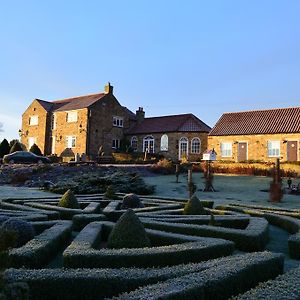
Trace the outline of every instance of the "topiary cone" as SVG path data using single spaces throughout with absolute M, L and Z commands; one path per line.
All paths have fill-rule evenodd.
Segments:
M 115 225 L 110 234 L 108 238 L 108 245 L 107 243 L 108 248 L 114 248 L 118 249 L 123 248 L 141 248 L 150 246 L 150 241 L 146 233 L 145 229 L 143 225 L 139 219 L 135 214 L 133 210 L 128 209 L 120 218 Z
M 69 208 L 76 209 L 80 208 L 76 197 L 72 191 L 72 190 L 69 189 L 68 191 L 64 193 L 64 194 L 60 200 L 58 204 L 59 207 Z
M 206 214 L 204 209 L 200 201 L 197 197 L 198 196 L 194 195 L 188 201 L 185 205 L 183 213 L 185 215 L 199 215 Z

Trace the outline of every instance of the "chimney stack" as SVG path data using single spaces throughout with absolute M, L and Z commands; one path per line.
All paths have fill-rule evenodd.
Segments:
M 139 107 L 137 111 L 136 112 L 137 123 L 140 123 L 144 120 L 145 116 L 145 112 L 143 111 L 143 107 Z
M 113 87 L 110 83 L 109 81 L 105 86 L 104 89 L 104 93 L 107 94 L 113 94 Z

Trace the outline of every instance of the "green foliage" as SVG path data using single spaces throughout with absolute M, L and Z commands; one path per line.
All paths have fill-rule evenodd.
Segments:
M 34 143 L 31 147 L 29 151 L 37 155 L 42 156 L 42 153 L 39 147 Z
M 131 144 L 129 140 L 127 138 L 123 138 L 120 142 L 120 146 L 119 150 L 120 152 L 129 153 L 133 152 L 133 149 L 131 148 Z
M 19 247 L 25 244 L 34 237 L 35 233 L 33 226 L 28 222 L 20 219 L 10 218 L 4 222 L 1 227 L 2 230 L 13 231 L 14 231 L 16 235 L 16 239 L 15 243 L 16 247 Z M 12 239 L 12 235 L 8 234 L 8 239 Z
M 16 140 L 12 147 L 11 146 L 10 153 L 12 153 L 18 151 L 23 151 L 23 148 L 20 142 Z
M 13 248 L 16 246 L 17 238 L 17 234 L 15 231 L 11 230 L 7 230 L 3 228 L 0 228 L 0 252 L 8 250 L 9 248 Z
M 199 215 L 206 214 L 206 213 L 203 207 L 201 202 L 200 201 L 197 197 L 198 196 L 194 195 L 188 201 L 185 205 L 183 213 L 185 215 Z
M 70 208 L 75 209 L 79 209 L 80 207 L 79 205 L 76 197 L 72 191 L 70 189 L 66 191 L 60 200 L 58 204 L 59 207 Z
M 0 158 L 3 158 L 3 156 L 9 153 L 10 149 L 10 147 L 8 141 L 5 139 L 4 138 L 0 145 Z
M 121 209 L 138 208 L 143 208 L 144 206 L 142 202 L 138 196 L 135 194 L 132 193 L 128 194 L 123 197 L 123 201 L 121 207 Z
M 135 214 L 133 210 L 129 209 L 123 214 L 117 222 L 110 234 L 108 238 L 108 248 L 116 248 L 118 249 L 123 248 L 139 248 L 150 247 L 150 241 L 147 235 L 143 225 Z
M 105 193 L 104 196 L 105 199 L 119 199 L 119 198 L 116 193 L 113 185 L 109 185 L 107 188 Z

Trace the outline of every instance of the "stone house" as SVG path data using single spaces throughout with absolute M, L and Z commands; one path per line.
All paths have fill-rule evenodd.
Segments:
M 113 94 L 113 87 L 108 83 L 103 93 L 89 95 L 53 101 L 35 99 L 22 115 L 22 128 L 20 132 L 21 142 L 29 149 L 35 142 L 45 155 L 54 154 L 60 156 L 73 158 L 77 154 L 84 154 L 95 160 L 101 145 L 105 154 L 109 155 L 120 148 L 122 139 L 128 139 L 135 151 L 145 152 L 160 153 L 172 159 L 181 159 L 185 157 L 192 160 L 201 158 L 201 154 L 207 148 L 207 137 L 210 127 L 191 114 L 180 115 L 151 118 L 145 118 L 145 113 L 141 107 L 135 114 L 120 104 Z
M 217 159 L 220 160 L 234 161 L 238 162 L 250 160 L 257 161 L 272 161 L 279 157 L 283 161 L 300 161 L 300 107 L 286 108 L 263 110 L 248 111 L 242 112 L 224 113 L 208 135 L 208 149 L 214 149 L 217 153 Z
M 136 151 L 141 152 L 157 153 L 173 160 L 181 160 L 185 158 L 191 161 L 202 159 L 202 154 L 207 148 L 207 135 L 211 128 L 195 116 L 192 114 L 186 114 L 165 116 L 145 118 L 145 113 L 141 107 L 136 113 L 136 124 L 127 131 L 126 134 L 131 143 L 131 147 Z
M 86 154 L 92 158 L 96 157 L 101 145 L 104 152 L 108 154 L 120 147 L 120 141 L 124 136 L 124 130 L 131 126 L 131 122 L 135 120 L 135 115 L 120 104 L 113 94 L 113 87 L 109 84 L 107 84 L 103 93 L 89 95 L 53 101 L 50 102 L 38 99 L 34 100 L 22 115 L 22 130 L 20 130 L 21 142 L 29 149 L 35 142 L 44 154 L 53 154 L 66 157 L 73 157 L 77 154 Z

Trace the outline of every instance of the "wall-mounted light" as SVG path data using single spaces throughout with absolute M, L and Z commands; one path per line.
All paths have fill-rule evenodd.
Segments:
M 283 140 L 283 144 L 287 143 L 287 140 Z
M 234 144 L 238 144 L 238 141 L 234 141 L 233 145 Z
M 28 131 L 27 129 L 25 132 L 20 129 L 19 128 L 18 133 L 20 137 L 25 136 L 27 136 L 29 132 Z
M 79 126 L 79 133 L 81 133 L 87 130 L 85 128 L 84 129 L 81 123 Z

